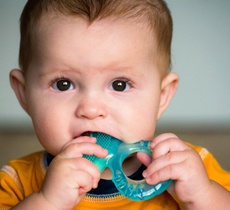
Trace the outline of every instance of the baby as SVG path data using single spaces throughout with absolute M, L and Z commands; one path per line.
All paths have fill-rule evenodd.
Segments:
M 10 74 L 11 85 L 21 105 L 31 118 L 38 138 L 45 151 L 32 154 L 17 160 L 11 161 L 8 165 L 3 167 L 0 173 L 0 209 L 78 209 L 146 209 L 190 209 L 194 210 L 203 209 L 230 209 L 229 200 L 230 174 L 222 169 L 211 154 L 205 149 L 185 143 L 174 134 L 166 133 L 154 138 L 156 123 L 168 106 L 177 88 L 178 82 L 178 75 L 170 71 L 170 58 L 172 31 L 172 21 L 169 9 L 163 0 L 28 0 L 21 17 L 21 36 L 19 62 L 21 70 L 13 69 Z M 127 175 L 135 179 L 139 177 L 145 178 L 148 184 L 153 185 L 172 178 L 173 183 L 164 193 L 149 200 L 136 202 L 122 196 L 117 190 L 111 181 L 111 171 L 107 169 L 101 173 L 93 163 L 81 156 L 85 154 L 104 158 L 109 152 L 96 144 L 96 139 L 85 134 L 89 132 L 102 132 L 118 138 L 127 143 L 134 143 L 142 139 L 153 140 L 150 147 L 154 151 L 152 157 L 142 153 L 130 157 L 124 162 L 123 167 Z

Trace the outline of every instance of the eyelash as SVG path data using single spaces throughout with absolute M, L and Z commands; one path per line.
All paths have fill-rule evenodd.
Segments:
M 61 80 L 69 80 L 67 78 L 63 77 L 55 77 L 55 78 L 51 80 L 49 86 L 51 86 L 55 83 Z
M 131 79 L 123 77 L 119 77 L 121 78 L 117 78 L 113 80 L 113 82 L 117 80 L 120 80 L 127 83 L 132 89 L 133 85 L 133 81 Z
M 129 86 L 129 90 L 133 88 L 134 84 L 133 81 L 127 78 L 123 77 L 120 77 L 115 79 L 111 82 L 110 87 L 113 86 L 113 85 L 116 81 L 120 81 L 125 83 Z
M 71 80 L 65 77 L 61 76 L 62 77 L 57 77 L 51 80 L 50 84 L 48 85 L 51 87 L 53 87 L 54 84 L 62 80 L 67 80 L 73 84 Z

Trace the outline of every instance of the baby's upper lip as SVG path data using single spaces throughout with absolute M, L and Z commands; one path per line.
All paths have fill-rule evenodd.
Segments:
M 116 135 L 115 132 L 111 132 L 111 129 L 110 131 L 106 129 L 101 129 L 97 128 L 93 129 L 89 129 L 85 128 L 87 129 L 78 130 L 77 134 L 76 132 L 75 135 L 73 137 L 74 139 L 84 136 L 90 136 L 90 133 L 95 132 L 103 133 L 114 137 L 119 139 L 120 136 Z
M 106 133 L 106 132 L 99 130 L 87 130 L 80 132 L 73 138 L 77 138 L 83 136 L 90 136 L 90 133 L 95 132 L 97 132 Z
M 90 136 L 90 132 L 93 132 L 91 131 L 83 131 L 81 132 L 80 132 L 74 136 L 74 140 L 76 138 L 78 138 L 82 136 Z

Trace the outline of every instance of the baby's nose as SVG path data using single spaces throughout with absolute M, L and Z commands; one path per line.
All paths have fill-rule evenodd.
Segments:
M 106 117 L 107 113 L 106 112 L 105 104 L 101 101 L 99 96 L 83 96 L 85 97 L 81 97 L 80 103 L 78 105 L 76 111 L 76 116 L 79 118 L 83 118 L 92 119 L 90 120 L 97 118 L 102 118 Z

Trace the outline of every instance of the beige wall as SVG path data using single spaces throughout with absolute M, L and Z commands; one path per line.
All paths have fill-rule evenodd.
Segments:
M 203 146 L 213 153 L 216 158 L 225 169 L 230 171 L 230 132 L 228 133 L 200 133 L 176 133 L 180 138 L 184 140 L 194 144 Z M 32 152 L 37 151 L 42 149 L 41 145 L 38 142 L 35 135 L 31 133 L 24 134 L 16 133 L 8 133 L 2 134 L 0 132 L 0 166 L 7 163 L 9 160 L 17 158 Z

